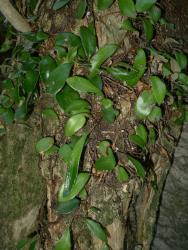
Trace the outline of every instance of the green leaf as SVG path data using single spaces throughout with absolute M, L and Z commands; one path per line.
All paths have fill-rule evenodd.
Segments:
M 54 250 L 70 250 L 72 249 L 71 238 L 70 229 L 68 229 L 70 228 L 66 229 L 64 233 L 62 238 L 56 243 Z
M 80 204 L 80 200 L 76 198 L 75 198 L 71 200 L 66 202 L 59 203 L 56 208 L 56 211 L 60 214 L 68 214 L 72 213 L 77 209 L 79 208 Z
M 84 187 L 79 193 L 79 198 L 82 200 L 86 200 L 88 195 L 86 190 Z
M 97 0 L 97 9 L 100 10 L 104 10 L 110 7 L 112 4 L 114 0 Z
M 67 79 L 67 83 L 70 87 L 79 92 L 92 93 L 94 93 L 100 96 L 103 96 L 103 94 L 101 90 L 100 90 L 89 81 L 89 80 L 79 76 L 72 76 L 74 77 L 70 77 Z
M 81 26 L 80 29 L 80 36 L 83 47 L 85 52 L 88 57 L 91 57 L 94 53 L 96 49 L 96 36 L 94 32 L 89 28 L 84 26 Z
M 78 115 L 73 115 L 72 117 L 68 119 L 67 124 L 66 122 L 64 130 L 65 136 L 71 136 L 77 132 L 77 131 L 83 127 L 86 121 L 85 114 L 76 114 Z
M 15 111 L 14 118 L 17 122 L 17 120 L 22 120 L 26 118 L 27 112 L 27 103 L 24 101 L 26 100 L 22 101 L 21 101 Z
M 141 139 L 142 137 L 142 139 L 146 145 L 147 141 L 147 137 L 148 133 L 144 125 L 143 124 L 139 124 L 136 128 L 136 133 Z
M 85 143 L 85 142 L 87 138 L 87 134 L 84 134 L 75 144 L 71 154 L 70 156 L 70 160 L 68 164 L 68 168 L 66 180 L 64 188 L 64 194 L 67 194 L 71 189 L 77 178 L 79 165 L 80 159 Z
M 51 137 L 46 137 L 41 139 L 37 142 L 36 147 L 36 151 L 41 154 L 45 152 L 50 149 L 53 145 L 54 143 L 54 139 Z
M 152 40 L 153 36 L 153 30 L 154 32 L 153 27 L 153 26 L 150 20 L 151 19 L 145 18 L 143 20 L 143 25 L 144 29 L 147 42 L 150 42 Z
M 53 8 L 53 10 L 57 10 L 65 6 L 70 0 L 58 0 L 54 3 Z
M 102 106 L 101 112 L 102 110 L 102 116 L 105 121 L 109 123 L 113 123 L 117 116 L 118 116 L 119 112 L 112 107 L 114 106 L 112 106 L 108 108 L 106 108 Z
M 47 56 L 44 57 L 43 56 L 39 64 L 39 70 L 41 79 L 43 82 L 47 82 L 49 78 L 50 74 L 56 67 L 56 63 L 54 59 L 51 58 L 53 57 Z
M 95 71 L 96 69 L 100 68 L 101 65 L 111 56 L 115 53 L 118 47 L 117 45 L 113 44 L 109 44 L 105 45 L 99 49 L 97 53 L 92 57 L 91 62 L 91 72 Z
M 130 31 L 137 31 L 134 27 L 131 21 L 132 20 L 126 19 L 126 21 L 125 19 L 121 25 L 121 29 L 127 30 Z
M 45 153 L 45 156 L 50 156 L 58 152 L 59 148 L 55 145 L 54 145 L 48 149 Z
M 82 19 L 86 12 L 87 6 L 87 1 L 85 0 L 80 0 L 78 4 L 78 6 L 76 10 L 75 17 L 78 19 Z
M 69 145 L 68 144 L 64 144 L 61 148 L 60 146 L 59 152 L 59 156 L 67 163 L 69 162 L 71 155 L 72 151 Z
M 14 113 L 12 109 L 10 108 L 8 109 L 4 110 L 6 111 L 2 114 L 2 117 L 5 123 L 8 125 L 12 124 L 14 120 Z
M 51 108 L 45 108 L 42 112 L 43 117 L 45 117 L 45 118 L 53 120 L 58 119 L 57 113 Z
M 155 4 L 157 0 L 136 0 L 136 4 L 135 6 L 137 11 L 139 12 L 143 12 L 149 9 Z
M 137 14 L 136 11 L 135 6 L 133 0 L 118 0 L 119 7 L 121 14 L 128 17 L 135 18 Z
M 78 93 L 67 85 L 63 88 L 63 92 L 59 92 L 56 96 L 56 99 L 62 110 L 65 110 L 63 111 L 67 112 L 67 110 L 73 101 L 74 102 L 76 100 L 80 100 L 80 97 Z
M 60 46 L 65 45 L 69 47 L 69 46 L 74 47 L 79 47 L 81 45 L 81 41 L 79 37 L 80 36 L 78 36 L 73 33 L 69 32 L 65 32 L 63 33 L 57 34 L 55 38 L 55 45 L 58 46 L 56 45 Z
M 97 148 L 101 155 L 102 155 L 106 156 L 107 154 L 107 150 L 110 146 L 110 145 L 109 141 L 103 140 L 105 141 L 101 141 L 98 146 Z
M 110 250 L 109 246 L 105 243 L 104 243 L 101 249 L 102 250 Z
M 79 99 L 81 100 L 73 100 L 71 104 L 70 102 L 70 105 L 66 108 L 66 112 L 72 114 L 70 115 L 74 115 L 82 113 L 89 113 L 90 111 L 90 107 L 89 103 L 85 100 Z
M 16 250 L 18 250 L 22 249 L 28 244 L 29 240 L 28 238 L 20 240 L 19 241 L 16 246 Z
M 177 61 L 182 71 L 183 70 L 187 68 L 187 56 L 182 52 L 176 52 L 175 55 Z
M 101 225 L 97 222 L 94 222 L 96 221 L 90 219 L 86 219 L 86 224 L 91 233 L 95 236 L 101 240 L 105 242 L 107 242 L 107 236 L 105 231 Z
M 162 115 L 161 109 L 158 107 L 154 107 L 152 111 L 151 112 L 148 117 L 149 121 L 154 122 L 152 123 L 157 122 L 161 119 Z
M 181 83 L 185 85 L 188 85 L 188 75 L 187 75 L 183 73 L 179 73 L 179 78 L 178 78 Z
M 163 70 L 163 77 L 169 77 L 171 74 L 171 72 L 168 66 L 167 65 L 163 65 L 162 72 Z
M 25 77 L 25 78 L 22 85 L 24 89 L 27 92 L 25 93 L 30 93 L 34 91 L 35 88 L 38 81 L 38 80 L 39 77 L 38 72 L 34 71 L 36 72 L 32 71 L 27 71 Z
M 164 99 L 166 95 L 167 91 L 166 86 L 162 80 L 158 77 L 157 76 L 153 76 L 151 77 L 152 91 L 153 95 L 155 99 L 159 106 L 160 105 L 164 102 Z
M 139 72 L 139 77 L 141 77 L 144 73 L 146 69 L 146 55 L 144 50 L 142 49 L 138 49 L 137 54 L 134 60 L 133 66 L 133 70 L 134 69 Z
M 144 178 L 145 176 L 145 171 L 143 166 L 139 161 L 134 158 L 130 156 L 128 156 L 128 160 L 132 163 L 136 170 L 137 174 L 139 177 Z
M 122 183 L 128 181 L 129 177 L 129 176 L 126 170 L 124 170 L 126 169 L 122 167 L 117 165 L 116 168 L 116 175 L 118 182 Z
M 144 148 L 146 144 L 143 139 L 139 136 L 135 134 L 129 136 L 129 140 L 138 146 L 143 149 Z
M 114 156 L 113 152 L 111 148 L 108 148 L 107 151 L 107 156 L 103 156 L 96 160 L 95 164 L 95 168 L 100 171 L 105 170 L 109 170 L 107 171 L 113 170 L 116 164 L 116 160 Z
M 147 117 L 149 115 L 152 110 L 155 103 L 155 100 L 151 91 L 146 91 L 146 90 L 142 92 L 138 98 L 136 102 L 135 109 L 136 114 L 139 118 L 143 119 Z
M 38 31 L 36 34 L 36 40 L 38 41 L 42 41 L 48 39 L 48 35 L 45 33 L 41 31 Z
M 107 67 L 105 68 L 108 73 L 112 75 L 115 79 L 122 81 L 126 81 L 128 78 L 130 72 L 126 69 L 125 68 L 117 67 Z
M 85 186 L 88 181 L 89 181 L 90 175 L 91 174 L 85 173 L 79 173 L 75 183 L 69 193 L 65 195 L 59 196 L 58 197 L 58 201 L 61 202 L 65 202 L 71 200 L 77 196 Z
M 150 19 L 151 18 L 154 23 L 157 23 L 161 17 L 161 9 L 155 5 L 153 5 L 151 9 L 147 12 L 149 12 Z
M 70 63 L 64 63 L 66 64 L 61 64 L 51 72 L 48 81 L 49 83 L 48 88 L 48 92 L 50 92 L 52 94 L 56 94 L 64 87 L 66 79 L 67 79 L 70 74 L 71 68 L 72 68 L 72 64 Z

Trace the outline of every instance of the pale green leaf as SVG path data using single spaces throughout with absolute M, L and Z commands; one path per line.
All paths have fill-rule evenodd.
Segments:
M 39 153 L 43 153 L 50 149 L 53 145 L 54 143 L 54 139 L 51 137 L 45 137 L 41 139 L 37 142 L 36 147 L 36 151 Z
M 114 1 L 115 0 L 97 0 L 97 8 L 100 10 L 104 10 L 110 7 Z
M 64 130 L 65 136 L 71 136 L 77 132 L 77 131 L 83 127 L 86 121 L 85 115 L 83 114 L 76 114 L 78 115 L 73 115 L 72 117 L 68 119 L 67 124 L 66 122 Z
M 129 161 L 132 163 L 136 170 L 138 176 L 142 178 L 146 177 L 145 176 L 145 171 L 143 166 L 139 161 L 134 158 L 130 156 L 128 156 Z
M 135 6 L 133 0 L 118 0 L 119 7 L 121 14 L 128 17 L 135 18 L 137 14 L 136 11 Z
M 57 201 L 61 202 L 65 202 L 71 200 L 77 196 L 83 188 L 84 188 L 90 177 L 90 174 L 86 173 L 79 173 L 75 183 L 72 188 L 68 194 L 62 196 L 58 196 L 59 200 Z
M 166 95 L 167 91 L 165 83 L 157 76 L 153 76 L 151 77 L 152 91 L 153 95 L 157 103 L 160 105 L 164 102 L 164 99 Z
M 135 7 L 136 5 L 136 10 L 139 12 L 143 12 L 151 8 L 157 1 L 158 0 L 136 0 L 136 4 Z
M 70 87 L 79 92 L 92 93 L 94 93 L 98 95 L 103 96 L 103 94 L 100 89 L 99 89 L 94 85 L 87 79 L 79 76 L 72 76 L 74 77 L 70 77 L 67 79 L 67 83 Z
M 54 250 L 71 250 L 72 246 L 71 241 L 71 237 L 70 230 L 69 228 L 65 230 L 63 236 L 55 245 L 55 246 Z
M 129 176 L 126 170 L 124 170 L 126 169 L 122 167 L 117 165 L 115 171 L 116 169 L 116 175 L 118 182 L 122 183 L 127 181 L 129 178 Z
M 105 242 L 107 242 L 107 236 L 105 231 L 101 225 L 97 222 L 94 222 L 96 221 L 90 219 L 86 219 L 86 224 L 91 233 L 95 236 L 101 240 Z

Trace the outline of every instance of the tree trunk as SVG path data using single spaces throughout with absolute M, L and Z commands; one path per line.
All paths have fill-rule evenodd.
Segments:
M 181 131 L 181 126 L 175 124 L 173 120 L 176 114 L 171 110 L 167 117 L 168 123 L 158 123 L 158 129 L 159 137 L 155 146 L 151 147 L 145 163 L 148 170 L 147 177 L 143 182 L 133 174 L 127 183 L 121 184 L 117 183 L 114 173 L 98 174 L 94 172 L 87 187 L 88 197 L 74 215 L 59 216 L 55 209 L 58 190 L 65 178 L 64 174 L 66 167 L 63 161 L 59 159 L 57 155 L 37 160 L 34 147 L 38 138 L 49 136 L 54 136 L 57 144 L 62 146 L 65 141 L 63 133 L 63 125 L 66 119 L 51 96 L 43 94 L 38 102 L 34 112 L 26 126 L 19 124 L 7 129 L 7 133 L 1 140 L 2 155 L 1 159 L 4 164 L 0 164 L 3 172 L 2 176 L 3 180 L 9 180 L 10 184 L 1 182 L 5 193 L 2 198 L 3 204 L 7 203 L 7 209 L 3 209 L 1 221 L 3 225 L 0 236 L 4 249 L 13 249 L 17 241 L 35 229 L 40 232 L 40 242 L 37 249 L 46 250 L 52 250 L 55 243 L 62 235 L 67 226 L 71 225 L 73 235 L 74 249 L 87 250 L 96 250 L 101 249 L 103 243 L 90 234 L 84 223 L 85 217 L 91 217 L 105 226 L 109 234 L 108 243 L 112 250 L 149 250 L 152 239 L 160 197 L 171 162 L 173 152 Z M 94 21 L 95 25 L 99 48 L 108 43 L 117 43 L 120 47 L 119 54 L 115 60 L 119 61 L 132 53 L 134 54 L 139 47 L 145 45 L 143 39 L 140 39 L 138 34 L 134 35 L 119 28 L 122 21 L 117 2 L 109 9 L 101 12 L 97 11 L 93 2 L 89 0 L 89 7 L 86 17 L 82 20 L 75 20 L 74 15 L 78 1 L 72 1 L 65 7 L 55 12 L 51 8 L 54 1 L 43 1 L 38 12 L 39 18 L 38 25 L 51 35 L 61 32 L 68 31 L 79 33 L 79 27 Z M 133 110 L 133 104 L 137 97 L 136 93 L 129 89 L 118 85 L 114 85 L 112 81 L 104 78 L 106 93 L 110 98 L 116 100 L 118 104 L 120 115 L 113 125 L 100 124 L 90 135 L 90 142 L 85 151 L 83 169 L 89 171 L 93 168 L 94 148 L 101 139 L 108 139 L 113 142 L 113 146 L 123 153 L 117 153 L 119 161 L 124 162 L 124 153 L 140 153 L 128 143 L 128 134 L 132 133 L 137 122 Z M 59 120 L 49 121 L 41 117 L 40 113 L 43 107 L 54 107 L 59 116 Z M 144 83 L 139 81 L 138 88 L 144 89 Z M 92 213 L 91 206 L 99 209 L 97 213 Z M 157 184 L 157 191 L 152 185 L 155 180 Z M 12 189 L 20 195 L 15 196 Z M 43 177 L 44 183 L 41 179 L 40 173 Z M 6 240 L 2 237 L 6 233 Z M 43 191 L 46 186 L 46 192 Z

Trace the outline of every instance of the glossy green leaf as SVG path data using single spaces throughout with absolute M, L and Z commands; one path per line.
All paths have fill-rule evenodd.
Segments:
M 64 144 L 61 148 L 60 146 L 59 152 L 59 156 L 67 163 L 69 162 L 71 155 L 72 151 L 69 145 L 68 144 Z
M 63 236 L 55 245 L 55 246 L 54 250 L 71 250 L 72 248 L 71 237 L 70 230 L 69 228 L 65 230 Z
M 55 43 L 56 47 L 58 45 L 60 46 L 65 45 L 69 47 L 70 46 L 75 47 L 79 47 L 81 45 L 81 41 L 79 37 L 80 36 L 78 36 L 73 33 L 69 32 L 65 32 L 63 33 L 57 34 L 55 38 Z
M 56 67 L 56 63 L 54 59 L 51 58 L 53 57 L 47 56 L 43 57 L 42 58 L 39 65 L 39 70 L 41 79 L 43 82 L 47 82 L 49 78 L 50 74 Z
M 52 147 L 54 143 L 54 139 L 51 137 L 45 137 L 41 139 L 37 142 L 36 147 L 36 151 L 41 154 L 42 153 L 46 152 L 46 151 Z
M 166 86 L 162 80 L 157 76 L 153 76 L 151 77 L 152 91 L 153 95 L 157 103 L 160 105 L 164 102 L 164 99 L 166 95 L 167 91 Z
M 90 111 L 90 104 L 85 100 L 79 99 L 81 100 L 73 100 L 71 104 L 70 102 L 70 105 L 66 108 L 66 112 L 72 114 L 70 115 L 74 115 L 82 113 L 89 113 Z
M 136 31 L 136 30 L 133 25 L 131 21 L 132 20 L 127 19 L 126 20 L 125 19 L 121 25 L 121 29 L 122 29 L 130 31 Z
M 45 33 L 41 31 L 38 31 L 36 34 L 36 40 L 38 41 L 42 41 L 48 39 L 48 35 Z
M 79 92 L 92 93 L 94 93 L 98 95 L 103 96 L 103 93 L 87 79 L 79 76 L 72 76 L 74 77 L 70 77 L 67 79 L 67 83 L 70 87 Z
M 147 141 L 147 137 L 148 133 L 144 125 L 143 124 L 139 124 L 136 128 L 136 133 L 141 139 L 142 137 L 142 139 L 146 145 Z
M 136 114 L 139 118 L 143 119 L 147 117 L 150 113 L 152 111 L 153 107 L 155 104 L 155 100 L 151 91 L 146 91 L 146 90 L 142 92 L 138 98 L 136 102 L 135 109 Z
M 161 12 L 162 12 L 160 8 L 158 6 L 154 5 L 153 5 L 151 9 L 149 11 L 149 15 L 153 22 L 153 23 L 157 23 L 161 17 Z
M 143 149 L 144 148 L 146 144 L 143 139 L 139 136 L 135 134 L 129 136 L 129 140 L 138 146 Z
M 80 100 L 80 97 L 78 93 L 67 85 L 63 88 L 63 92 L 60 92 L 56 95 L 56 99 L 62 110 L 65 110 L 63 111 L 67 112 L 67 110 L 73 101 L 74 102 L 76 100 Z
M 76 198 L 73 199 L 66 202 L 62 202 L 57 205 L 56 210 L 58 213 L 64 215 L 64 214 L 68 214 L 72 213 L 77 209 L 79 208 L 80 204 L 80 200 Z
M 85 187 L 86 183 L 89 181 L 90 175 L 89 173 L 79 173 L 74 185 L 73 186 L 69 193 L 67 195 L 59 196 L 58 198 L 59 200 L 57 201 L 61 202 L 65 202 L 71 200 L 79 194 L 81 190 Z
M 162 117 L 162 113 L 160 107 L 154 107 L 150 114 L 149 113 L 148 119 L 152 122 L 158 122 Z
M 181 83 L 185 85 L 188 85 L 188 75 L 183 73 L 180 73 L 179 76 L 179 78 L 178 78 Z
M 64 63 L 66 64 L 61 64 L 51 72 L 48 80 L 49 84 L 47 90 L 48 88 L 48 92 L 50 92 L 52 94 L 56 94 L 64 87 L 66 79 L 67 79 L 70 74 L 72 66 L 72 64 L 70 63 Z
M 143 166 L 139 161 L 134 158 L 130 156 L 128 156 L 129 161 L 132 163 L 136 170 L 138 176 L 142 178 L 146 177 L 145 176 L 145 171 Z
M 57 10 L 65 6 L 70 0 L 58 0 L 54 3 L 53 8 L 53 10 Z
M 27 93 L 33 92 L 35 88 L 38 81 L 39 76 L 38 73 L 38 72 L 31 71 L 27 71 L 25 77 L 25 78 L 22 85 L 24 89 L 26 92 Z
M 43 117 L 47 118 L 48 119 L 55 120 L 53 119 L 58 119 L 57 113 L 51 108 L 45 108 L 42 112 Z
M 81 26 L 80 29 L 80 36 L 82 44 L 82 45 L 87 56 L 90 57 L 93 55 L 96 49 L 96 36 L 94 32 L 89 28 L 84 26 Z
M 77 132 L 77 131 L 83 127 L 86 121 L 85 115 L 83 114 L 76 114 L 78 115 L 73 115 L 72 117 L 68 119 L 67 124 L 66 122 L 64 130 L 65 136 L 71 136 Z
M 128 181 L 129 177 L 128 173 L 127 172 L 124 167 L 118 166 L 116 166 L 116 175 L 118 182 L 122 183 Z
M 143 12 L 149 9 L 155 4 L 157 0 L 136 0 L 136 4 L 135 7 L 136 5 L 136 10 L 139 12 Z
M 134 69 L 139 72 L 139 76 L 141 77 L 144 73 L 146 69 L 146 55 L 144 50 L 142 49 L 138 49 L 135 59 L 134 58 L 133 69 Z
M 66 195 L 71 189 L 77 178 L 79 165 L 80 159 L 85 143 L 85 142 L 87 138 L 87 134 L 85 134 L 75 143 L 74 147 L 70 156 L 70 160 L 68 164 L 68 168 L 66 180 L 64 188 L 64 194 Z
M 91 233 L 95 236 L 101 240 L 105 242 L 107 242 L 107 236 L 105 231 L 101 225 L 97 222 L 94 222 L 96 221 L 90 219 L 86 219 L 86 224 Z
M 114 0 L 97 0 L 97 8 L 100 10 L 104 10 L 110 7 L 112 4 Z
M 137 14 L 136 11 L 135 6 L 133 0 L 118 0 L 119 7 L 121 14 L 128 17 L 135 18 Z
M 76 10 L 75 17 L 78 19 L 82 19 L 86 12 L 87 6 L 87 1 L 85 0 L 81 0 L 78 2 L 78 6 Z
M 182 71 L 183 70 L 187 68 L 187 56 L 182 52 L 176 52 L 175 55 L 177 61 Z
M 91 67 L 92 65 L 91 70 L 92 72 L 97 69 L 100 68 L 101 65 L 111 56 L 115 53 L 118 47 L 117 45 L 113 44 L 109 44 L 105 45 L 99 49 L 97 53 L 92 57 L 91 62 Z
M 88 195 L 86 190 L 84 187 L 79 193 L 79 198 L 82 200 L 86 200 Z
M 108 148 L 107 151 L 107 156 L 102 156 L 98 159 L 96 160 L 95 164 L 95 168 L 100 171 L 105 170 L 109 170 L 107 171 L 113 170 L 116 164 L 116 162 L 115 157 L 111 148 Z
M 146 18 L 144 18 L 143 21 L 143 25 L 146 38 L 146 39 L 149 43 L 152 39 L 153 37 L 153 32 L 154 32 L 152 23 L 151 23 L 150 19 Z

